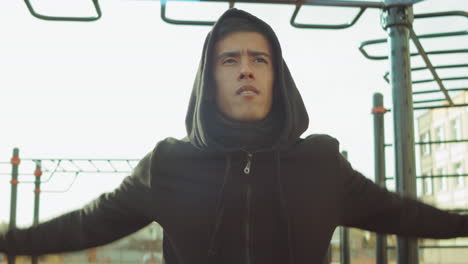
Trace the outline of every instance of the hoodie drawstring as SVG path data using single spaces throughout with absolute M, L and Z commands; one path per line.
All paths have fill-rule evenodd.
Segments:
M 291 226 L 289 218 L 289 212 L 288 212 L 283 190 L 281 180 L 281 165 L 280 152 L 276 150 L 275 155 L 277 167 L 277 174 L 278 186 L 280 205 L 282 210 L 281 210 L 284 214 L 284 218 L 286 222 L 287 231 L 288 249 L 288 264 L 294 264 L 294 258 L 292 244 L 293 246 L 292 239 L 292 235 Z
M 212 234 L 209 248 L 208 255 L 209 260 L 208 263 L 215 263 L 214 257 L 216 256 L 219 244 L 218 241 L 220 236 L 218 235 L 223 218 L 225 206 L 224 201 L 224 196 L 225 188 L 230 176 L 231 160 L 230 156 L 226 156 L 226 170 L 225 168 L 224 178 L 217 204 L 215 224 L 213 234 Z

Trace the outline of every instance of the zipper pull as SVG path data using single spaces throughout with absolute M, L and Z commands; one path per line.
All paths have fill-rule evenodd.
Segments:
M 244 173 L 248 175 L 250 173 L 250 169 L 252 161 L 252 155 L 251 153 L 247 153 L 247 157 L 248 157 L 247 163 L 244 169 Z

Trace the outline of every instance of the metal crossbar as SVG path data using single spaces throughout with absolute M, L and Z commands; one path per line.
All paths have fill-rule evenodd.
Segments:
M 138 159 L 30 159 L 26 158 L 21 161 L 29 161 L 35 164 L 41 164 L 48 163 L 49 166 L 53 166 L 53 168 L 49 168 L 46 166 L 40 166 L 41 173 L 47 173 L 48 175 L 46 179 L 37 181 L 23 180 L 17 182 L 22 184 L 27 183 L 38 183 L 42 184 L 50 182 L 57 174 L 72 174 L 74 175 L 73 179 L 66 188 L 59 190 L 41 190 L 41 192 L 50 193 L 62 193 L 70 190 L 75 182 L 79 174 L 104 174 L 127 173 L 131 173 L 135 166 L 131 164 L 138 162 Z M 18 173 L 18 176 L 30 176 L 35 173 Z M 86 164 L 92 168 L 84 169 L 77 163 L 82 163 L 82 166 Z M 115 165 L 119 163 L 124 165 L 124 169 L 118 169 Z M 0 172 L 0 175 L 9 175 L 12 173 Z M 110 169 L 103 168 L 102 164 L 106 164 Z M 11 164 L 8 162 L 0 162 L 0 164 Z M 100 165 L 96 164 L 98 163 L 103 163 Z M 70 167 L 72 168 L 65 168 Z
M 468 143 L 468 139 L 463 139 L 459 140 L 452 140 L 436 141 L 418 142 L 413 143 L 416 145 L 427 145 L 436 144 L 453 143 Z M 388 147 L 390 147 L 394 145 L 392 144 L 386 144 L 383 146 Z
M 414 107 L 413 110 L 423 110 L 450 107 L 463 107 L 468 106 L 465 104 L 455 104 L 451 98 L 449 92 L 454 91 L 468 90 L 464 88 L 460 89 L 448 89 L 445 87 L 444 82 L 451 81 L 468 80 L 468 76 L 453 76 L 441 78 L 436 70 L 441 69 L 456 69 L 468 67 L 467 63 L 434 66 L 430 60 L 428 55 L 434 55 L 453 54 L 468 53 L 468 49 L 435 50 L 425 51 L 419 39 L 428 39 L 445 37 L 462 36 L 468 35 L 468 30 L 464 30 L 447 32 L 417 35 L 411 26 L 409 30 L 410 37 L 417 49 L 417 52 L 413 52 L 408 55 L 413 56 L 421 56 L 426 66 L 411 68 L 411 71 L 429 70 L 433 78 L 428 79 L 412 80 L 412 84 L 420 84 L 424 83 L 435 82 L 438 84 L 439 90 L 419 91 L 413 92 L 413 95 L 426 93 L 441 92 L 445 99 L 418 100 L 413 103 L 415 104 L 419 104 L 439 102 L 447 102 L 447 105 L 423 106 Z M 375 39 L 362 42 L 359 49 L 366 58 L 373 60 L 381 60 L 388 59 L 388 56 L 384 55 L 372 55 L 367 52 L 366 47 L 378 44 L 386 43 L 388 39 Z M 436 18 L 451 16 L 459 16 L 464 18 L 468 18 L 468 12 L 462 11 L 446 11 L 448 12 L 443 12 L 419 14 L 414 15 L 415 19 Z M 384 78 L 389 84 L 389 72 L 385 72 Z
M 422 249 L 463 249 L 468 248 L 468 245 L 449 245 L 443 246 L 431 245 L 433 246 L 427 245 L 420 245 L 419 248 Z M 386 248 L 391 249 L 396 249 L 396 247 L 394 246 L 389 246 Z
M 439 90 L 425 90 L 423 91 L 416 91 L 412 93 L 415 94 L 422 94 L 433 93 L 437 93 L 441 91 Z M 449 92 L 455 92 L 464 91 L 468 91 L 468 88 L 451 88 L 446 90 Z
M 102 14 L 102 13 L 98 0 L 91 0 L 95 9 L 96 13 L 96 16 L 92 17 L 77 17 L 55 16 L 50 16 L 37 13 L 34 8 L 30 2 L 30 0 L 24 0 L 25 3 L 30 13 L 35 17 L 39 19 L 51 21 L 65 21 L 84 22 L 88 22 L 95 21 L 101 18 Z
M 21 161 L 29 161 L 34 163 L 41 162 L 43 164 L 41 171 L 44 173 L 50 173 L 47 179 L 41 181 L 41 183 L 47 183 L 58 173 L 65 174 L 74 173 L 82 173 L 86 174 L 97 173 L 101 174 L 124 173 L 131 173 L 134 168 L 133 163 L 137 163 L 140 159 L 56 159 L 52 158 L 44 159 L 32 159 L 26 158 Z M 6 172 L 0 172 L 0 175 L 9 175 L 12 173 Z M 19 181 L 22 183 L 32 183 L 35 181 Z M 10 165 L 10 162 L 0 162 L 0 164 Z M 21 173 L 18 175 L 32 175 L 32 173 Z M 104 168 L 105 166 L 96 164 L 98 163 L 104 164 L 111 169 Z M 86 165 L 91 168 L 83 169 L 83 165 Z M 120 163 L 119 167 L 124 169 L 119 169 L 115 166 Z M 67 169 L 63 166 L 72 167 Z M 48 166 L 54 167 L 52 169 Z
M 443 175 L 438 175 L 416 176 L 417 179 L 436 178 L 453 178 L 464 177 L 468 177 L 468 174 L 445 174 Z M 391 176 L 389 176 L 384 179 L 388 180 L 392 180 L 396 178 L 392 176 Z
M 359 19 L 366 10 L 366 7 L 361 7 L 359 11 L 353 19 L 349 22 L 345 24 L 328 25 L 324 24 L 310 24 L 298 23 L 296 22 L 296 18 L 299 12 L 303 5 L 299 4 L 298 4 L 295 9 L 291 18 L 290 23 L 293 27 L 299 28 L 316 29 L 343 29 L 348 28 L 354 25 Z
M 232 1 L 212 0 L 202 0 L 196 2 L 220 2 L 229 4 L 229 8 L 234 7 L 235 3 L 273 4 L 284 4 L 297 5 L 292 15 L 290 22 L 292 26 L 297 28 L 320 29 L 344 29 L 353 26 L 360 18 L 367 8 L 384 8 L 385 4 L 382 2 L 356 1 L 332 0 L 281 0 L 275 1 L 269 0 L 236 0 Z M 319 6 L 338 7 L 359 8 L 360 10 L 352 20 L 345 24 L 305 24 L 296 22 L 297 16 L 303 5 L 310 6 Z M 167 17 L 167 4 L 170 2 L 181 2 L 179 1 L 175 1 L 161 0 L 160 16 L 162 20 L 170 24 L 181 25 L 212 26 L 216 21 L 196 20 L 181 20 Z
M 417 107 L 413 107 L 413 110 L 427 110 L 432 109 L 449 108 L 466 107 L 468 107 L 468 104 L 455 104 L 451 105 L 445 105 L 431 106 Z
M 433 66 L 434 69 L 446 69 L 457 68 L 461 68 L 468 67 L 468 64 L 451 64 L 449 65 L 443 65 Z M 413 72 L 416 71 L 420 71 L 429 69 L 429 67 L 425 66 L 421 67 L 419 67 L 411 68 L 412 73 Z M 387 71 L 384 76 L 384 80 L 385 79 L 388 84 L 389 82 L 389 78 L 388 80 L 389 72 Z M 440 90 L 435 90 L 438 92 L 440 92 Z M 415 94 L 416 92 L 412 93 Z M 449 89 L 448 91 L 450 91 Z

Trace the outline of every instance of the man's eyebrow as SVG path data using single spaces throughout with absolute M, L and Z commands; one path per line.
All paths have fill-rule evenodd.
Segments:
M 261 56 L 270 57 L 270 55 L 268 53 L 260 51 L 248 51 L 248 54 L 251 56 Z
M 236 51 L 230 51 L 226 52 L 223 52 L 218 55 L 217 58 L 220 59 L 227 57 L 238 57 L 240 56 L 240 52 Z
M 238 51 L 229 51 L 227 52 L 223 52 L 216 57 L 219 59 L 221 59 L 227 57 L 238 57 L 240 56 L 240 52 Z M 249 50 L 246 52 L 250 55 L 248 56 L 261 56 L 270 57 L 270 55 L 268 53 L 260 51 L 255 51 Z

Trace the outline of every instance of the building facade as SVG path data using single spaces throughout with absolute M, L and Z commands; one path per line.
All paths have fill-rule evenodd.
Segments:
M 419 176 L 424 176 L 417 179 L 418 198 L 441 209 L 468 209 L 468 142 L 459 142 L 468 139 L 468 107 L 453 107 L 428 110 L 417 118 L 417 132 L 420 137 L 415 139 L 421 143 L 432 142 L 431 144 L 419 144 L 416 155 L 418 163 Z M 424 263 L 436 264 L 461 263 L 468 263 L 468 248 L 446 248 L 444 249 L 424 249 L 420 252 Z M 445 246 L 458 245 L 468 245 L 468 239 L 458 238 L 460 239 L 424 241 L 425 245 Z M 466 91 L 452 97 L 455 104 L 466 104 L 468 100 L 468 92 Z

